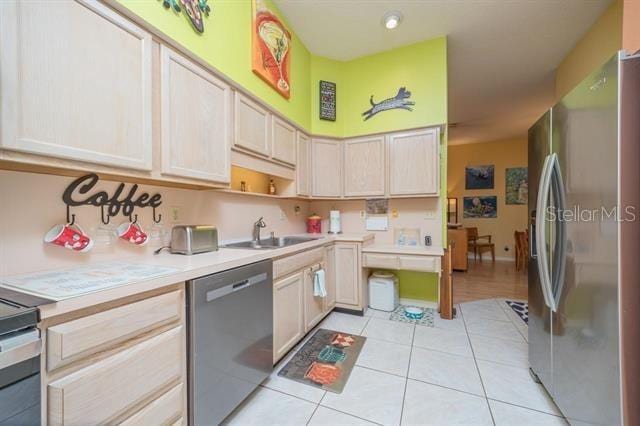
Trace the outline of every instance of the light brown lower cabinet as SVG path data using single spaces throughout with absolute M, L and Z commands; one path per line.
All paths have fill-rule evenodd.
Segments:
M 361 243 L 337 242 L 335 246 L 335 275 L 336 297 L 336 306 L 343 308 L 355 310 L 363 310 L 365 298 L 363 293 L 364 289 L 362 281 L 362 271 L 360 261 Z
M 274 276 L 278 277 L 273 286 L 273 347 L 273 360 L 274 364 L 280 359 L 323 319 L 335 307 L 335 273 L 333 251 L 335 246 L 331 245 L 324 248 L 310 250 L 274 261 Z M 314 296 L 314 273 L 321 268 L 325 270 L 325 283 L 327 290 L 327 296 L 323 298 Z M 295 271 L 291 270 L 294 266 L 298 267 Z M 308 263 L 303 266 L 304 258 Z
M 336 303 L 336 284 L 335 261 L 335 245 L 331 245 L 326 247 L 325 248 L 325 274 L 327 295 L 326 300 L 326 305 L 325 309 L 328 311 L 334 308 Z
M 304 336 L 304 272 L 301 271 L 275 282 L 273 288 L 273 306 L 274 312 L 273 319 L 274 359 L 274 363 L 284 355 Z
M 326 266 L 324 264 L 320 264 L 314 267 L 307 268 L 304 273 L 304 328 L 305 332 L 310 331 L 315 325 L 319 323 L 324 316 L 325 312 L 326 297 L 324 298 L 314 296 L 314 275 L 317 270 Z
M 54 317 L 42 326 L 45 339 L 44 359 L 48 360 L 42 372 L 43 404 L 47 425 L 125 424 L 130 425 L 163 424 L 181 424 L 186 417 L 186 337 L 184 283 L 172 286 L 173 291 L 139 300 L 124 301 L 114 307 L 97 312 L 90 307 L 86 316 L 72 314 L 71 321 L 61 322 Z

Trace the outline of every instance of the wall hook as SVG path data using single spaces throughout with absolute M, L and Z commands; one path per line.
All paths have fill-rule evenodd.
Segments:
M 69 226 L 73 226 L 75 224 L 76 216 L 75 214 L 70 214 L 70 208 L 68 204 L 67 203 L 66 210 L 66 220 L 69 225 Z
M 105 221 L 104 209 L 104 205 L 101 205 L 101 221 L 104 225 L 108 225 L 110 222 L 110 215 L 107 211 L 106 219 Z
M 132 216 L 130 213 L 129 218 L 130 222 L 133 222 L 131 223 L 136 224 L 138 220 L 138 216 L 137 214 L 133 215 L 133 219 L 132 220 Z
M 162 214 L 159 214 L 156 220 L 156 207 L 153 207 L 153 222 L 157 224 L 161 222 L 162 218 Z

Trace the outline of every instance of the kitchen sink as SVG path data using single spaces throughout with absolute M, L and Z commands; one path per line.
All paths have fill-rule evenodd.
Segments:
M 255 250 L 264 249 L 271 249 L 280 248 L 316 240 L 323 237 L 306 237 L 287 236 L 283 237 L 277 237 L 261 239 L 258 241 L 253 241 L 253 240 L 227 244 L 221 247 L 228 248 L 257 249 Z

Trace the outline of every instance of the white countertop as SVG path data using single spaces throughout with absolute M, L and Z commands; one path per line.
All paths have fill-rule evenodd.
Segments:
M 381 253 L 413 255 L 432 256 L 444 256 L 444 251 L 442 247 L 434 246 L 402 246 L 386 244 L 378 244 L 374 243 L 369 245 L 363 246 L 362 252 L 371 253 Z
M 91 306 L 130 296 L 207 275 L 227 270 L 268 259 L 275 259 L 324 245 L 336 241 L 347 241 L 369 243 L 374 240 L 374 235 L 370 233 L 347 233 L 335 235 L 329 235 L 307 234 L 319 239 L 282 248 L 261 250 L 221 248 L 215 252 L 205 253 L 189 256 L 171 254 L 165 251 L 160 254 L 136 258 L 134 262 L 126 258 L 126 262 L 174 269 L 165 275 L 130 282 L 100 290 L 82 294 L 52 303 L 40 306 L 41 319 L 45 319 Z M 20 290 L 15 287 L 8 287 L 14 290 Z

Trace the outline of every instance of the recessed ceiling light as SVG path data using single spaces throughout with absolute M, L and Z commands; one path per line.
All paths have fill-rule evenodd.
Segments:
M 383 17 L 382 22 L 385 27 L 390 30 L 394 29 L 401 23 L 402 19 L 402 14 L 398 11 L 391 11 L 386 13 Z

